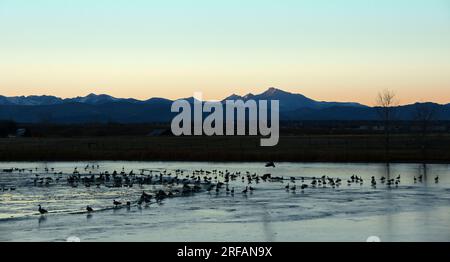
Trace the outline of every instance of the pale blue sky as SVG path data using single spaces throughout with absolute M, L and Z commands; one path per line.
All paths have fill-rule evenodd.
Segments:
M 221 98 L 231 93 L 260 92 L 270 86 L 301 93 L 319 100 L 357 101 L 368 104 L 372 103 L 378 90 L 389 88 L 397 91 L 401 103 L 422 100 L 450 102 L 450 0 L 369 1 L 343 0 L 296 1 L 286 0 L 263 1 L 249 0 L 245 1 L 167 0 L 163 1 L 121 0 L 0 0 L 0 95 L 50 94 L 67 97 L 91 93 L 108 93 L 115 96 L 144 98 L 159 96 L 174 98 L 189 96 L 195 91 L 203 91 L 205 98 Z

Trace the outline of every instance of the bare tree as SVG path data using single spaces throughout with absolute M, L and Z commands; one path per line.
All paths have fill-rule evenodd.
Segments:
M 391 127 L 391 123 L 394 118 L 395 111 L 394 110 L 398 103 L 395 97 L 395 93 L 390 90 L 386 89 L 378 94 L 376 102 L 377 107 L 377 112 L 380 118 L 384 125 L 385 143 L 385 157 L 388 162 L 389 159 L 390 143 Z
M 416 103 L 413 117 L 414 121 L 418 124 L 419 128 L 419 132 L 418 141 L 420 146 L 423 159 L 424 161 L 426 158 L 426 153 L 428 146 L 427 140 L 427 136 L 430 131 L 430 127 L 432 123 L 435 119 L 436 115 L 435 107 L 429 103 Z

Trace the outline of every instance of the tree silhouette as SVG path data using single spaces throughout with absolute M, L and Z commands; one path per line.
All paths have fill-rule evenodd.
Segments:
M 435 108 L 429 103 L 416 103 L 414 113 L 413 118 L 419 126 L 419 133 L 418 140 L 423 159 L 425 161 L 428 147 L 427 134 L 431 131 L 430 128 L 433 120 L 435 120 L 436 114 Z
M 386 161 L 389 161 L 390 144 L 391 128 L 391 124 L 394 118 L 395 114 L 395 108 L 398 104 L 395 97 L 395 93 L 390 90 L 386 89 L 381 92 L 379 92 L 377 98 L 376 103 L 377 107 L 377 112 L 380 118 L 384 125 L 384 132 L 385 140 L 384 138 L 385 148 L 385 157 Z

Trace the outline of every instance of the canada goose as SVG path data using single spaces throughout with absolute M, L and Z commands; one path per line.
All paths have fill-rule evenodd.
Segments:
M 241 192 L 244 194 L 246 194 L 248 191 L 248 186 L 246 186 L 246 188 Z
M 438 183 L 439 181 L 439 176 L 436 176 L 435 179 L 435 183 Z
M 88 205 L 86 208 L 87 212 L 93 212 L 94 210 Z
M 289 186 L 290 188 L 289 184 L 289 182 L 285 187 L 286 190 L 289 190 Z
M 308 187 L 308 185 L 304 184 L 302 184 L 301 187 L 302 190 Z
M 42 208 L 40 204 L 37 206 L 39 207 L 38 212 L 39 210 L 40 214 L 45 214 L 49 212 L 46 210 L 47 209 Z
M 265 167 L 271 167 L 275 168 L 275 165 L 273 161 L 269 161 L 271 162 L 267 162 L 265 165 Z
M 145 197 L 142 199 L 146 204 L 150 203 L 151 199 L 152 201 L 153 196 L 148 195 L 150 196 Z
M 114 206 L 115 206 L 118 207 L 116 206 L 123 204 L 121 202 L 114 200 L 113 202 Z

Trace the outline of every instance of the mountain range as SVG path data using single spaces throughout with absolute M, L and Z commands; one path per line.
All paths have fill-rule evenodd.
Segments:
M 65 99 L 53 96 L 22 96 L 10 97 L 0 96 L 0 120 L 13 120 L 17 122 L 32 123 L 44 122 L 51 123 L 77 123 L 100 122 L 135 123 L 154 122 L 170 122 L 175 114 L 170 111 L 172 100 L 161 98 L 153 98 L 146 100 L 139 100 L 131 98 L 117 98 L 104 94 L 99 95 L 90 94 L 84 97 L 67 98 Z M 300 94 L 291 93 L 273 87 L 260 94 L 249 94 L 242 96 L 234 94 L 221 101 L 241 99 L 245 101 L 251 99 L 258 100 L 280 100 L 280 119 L 293 121 L 308 120 L 378 120 L 377 108 L 368 106 L 353 102 L 335 102 L 317 101 Z M 412 120 L 419 105 L 424 105 L 434 112 L 434 120 L 450 120 L 450 104 L 422 103 L 394 107 L 397 120 Z M 190 97 L 185 99 L 193 103 L 194 98 Z

